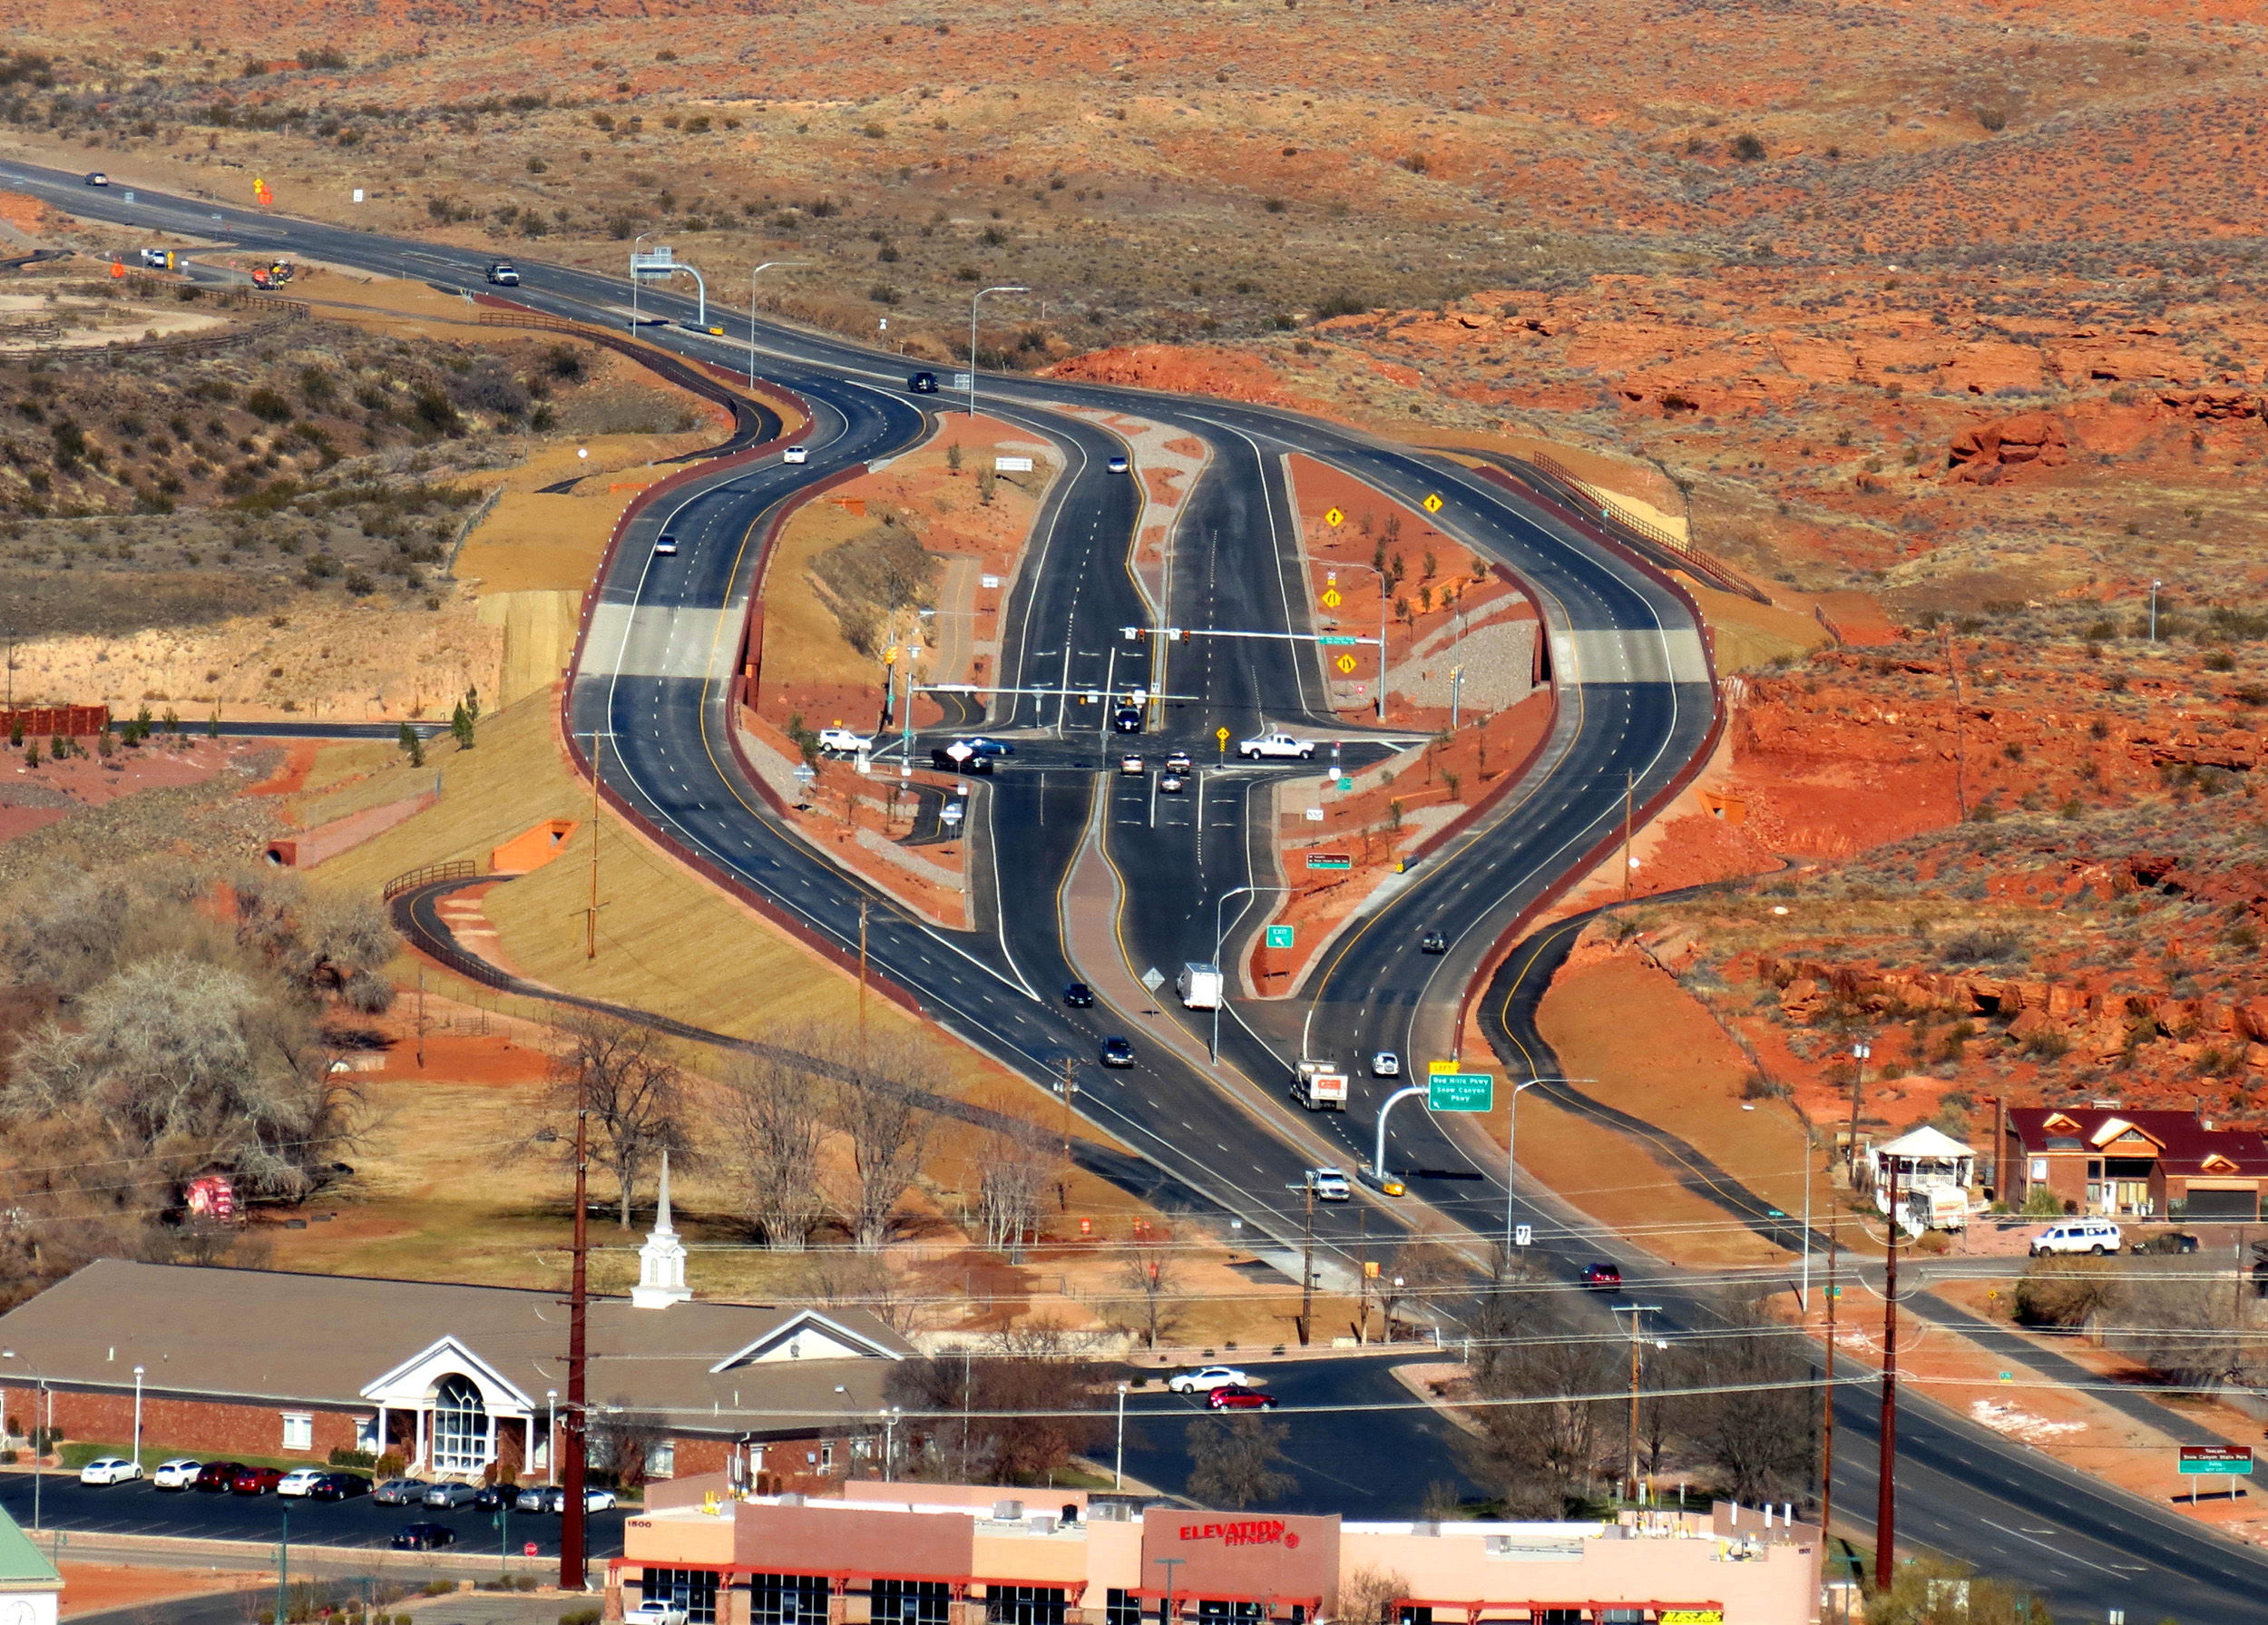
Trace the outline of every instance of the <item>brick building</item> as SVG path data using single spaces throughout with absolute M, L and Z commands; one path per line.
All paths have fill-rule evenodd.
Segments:
M 2118 1218 L 2180 1218 L 2191 1220 L 2257 1220 L 2261 1215 L 2261 1193 L 2268 1184 L 2268 1139 L 2253 1129 L 2222 1129 L 2189 1111 L 2097 1107 L 2010 1108 L 2005 1113 L 1999 1160 L 2009 1207 L 2020 1209 L 2035 1190 L 2047 1190 L 2075 1213 Z
M 334 1449 L 396 1454 L 419 1476 L 477 1480 L 494 1474 L 537 1480 L 551 1473 L 566 1379 L 567 1309 L 558 1292 L 104 1260 L 92 1264 L 0 1318 L 0 1418 L 15 1439 L 51 1416 L 61 1436 L 132 1451 L 327 1459 Z M 594 1297 L 590 1306 L 588 1395 L 596 1428 L 612 1413 L 640 1413 L 659 1436 L 648 1457 L 652 1477 L 726 1470 L 769 1488 L 817 1488 L 848 1472 L 872 1433 L 887 1371 L 913 1348 L 867 1311 L 689 1302 L 682 1286 L 683 1253 L 665 1219 L 641 1256 L 641 1284 L 632 1298 Z

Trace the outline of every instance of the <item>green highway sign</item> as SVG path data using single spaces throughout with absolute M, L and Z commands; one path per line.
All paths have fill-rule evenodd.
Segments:
M 1357 643 L 1355 636 L 1334 634 L 1319 634 L 1315 640 L 1319 644 L 1327 646 L 1352 645 Z
M 1487 1073 L 1431 1072 L 1427 1081 L 1429 1111 L 1484 1112 L 1492 1110 L 1493 1076 Z
M 1354 787 L 1354 783 L 1352 778 L 1341 777 L 1336 782 L 1336 788 L 1342 792 L 1351 792 Z
M 1289 949 L 1295 945 L 1295 927 L 1288 925 L 1269 925 L 1266 931 L 1266 945 L 1271 949 Z
M 1310 852 L 1306 857 L 1306 867 L 1310 870 L 1351 870 L 1351 858 L 1347 855 Z
M 2253 1451 L 2247 1446 L 2180 1446 L 2179 1451 L 2178 1473 L 2183 1475 L 2250 1475 L 2253 1469 Z

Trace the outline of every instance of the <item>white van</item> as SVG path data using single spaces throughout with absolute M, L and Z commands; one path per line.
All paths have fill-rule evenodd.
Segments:
M 2087 1254 L 2095 1255 L 2116 1254 L 2123 1248 L 2120 1227 L 2106 1219 L 2072 1219 L 2052 1225 L 2033 1238 L 2029 1248 L 2030 1256 Z

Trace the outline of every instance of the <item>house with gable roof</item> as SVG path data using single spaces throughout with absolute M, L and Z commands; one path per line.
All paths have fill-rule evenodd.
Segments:
M 2005 1112 L 1999 1162 L 2008 1205 L 2021 1209 L 2036 1190 L 2048 1190 L 2071 1212 L 2116 1218 L 2253 1221 L 2261 1216 L 2261 1194 L 2268 1185 L 2268 1138 L 2253 1129 L 2222 1128 L 2191 1111 L 2097 1107 L 2010 1108 Z

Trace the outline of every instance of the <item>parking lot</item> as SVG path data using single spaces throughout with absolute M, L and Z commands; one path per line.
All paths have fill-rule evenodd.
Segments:
M 538 1556 L 556 1556 L 560 1520 L 556 1515 L 376 1505 L 367 1496 L 337 1503 L 195 1492 L 159 1492 L 146 1480 L 106 1487 L 81 1485 L 73 1474 L 48 1472 L 38 1487 L 42 1527 L 73 1532 L 128 1533 L 276 1543 L 282 1537 L 288 1511 L 291 1543 L 384 1549 L 403 1525 L 421 1521 L 440 1523 L 458 1532 L 455 1553 L 508 1552 L 518 1555 L 533 1542 Z M 24 1469 L 0 1471 L 0 1503 L 26 1531 L 34 1527 L 34 1475 Z M 622 1511 L 591 1512 L 588 1518 L 590 1555 L 600 1560 L 621 1553 Z

